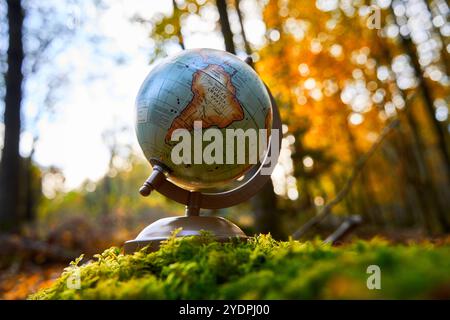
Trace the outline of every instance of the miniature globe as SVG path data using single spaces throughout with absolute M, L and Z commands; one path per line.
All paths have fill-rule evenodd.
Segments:
M 193 191 L 203 191 L 223 189 L 239 180 L 254 166 L 259 165 L 249 153 L 254 152 L 255 141 L 244 135 L 245 140 L 235 139 L 231 148 L 227 136 L 230 132 L 235 134 L 253 132 L 257 133 L 257 145 L 261 148 L 261 140 L 266 146 L 272 125 L 272 108 L 269 94 L 263 82 L 252 68 L 233 54 L 213 49 L 195 49 L 184 51 L 175 56 L 165 59 L 152 69 L 140 88 L 136 101 L 136 130 L 138 141 L 146 158 L 152 164 L 162 164 L 168 171 L 168 180 L 185 189 Z M 239 159 L 238 152 L 243 142 L 247 147 L 248 154 Z M 211 145 L 214 141 L 216 146 L 222 146 L 211 151 Z M 207 134 L 209 129 L 215 129 L 214 134 Z M 206 159 L 209 144 L 210 157 Z M 219 132 L 223 138 L 216 137 Z M 266 133 L 266 139 L 262 139 Z

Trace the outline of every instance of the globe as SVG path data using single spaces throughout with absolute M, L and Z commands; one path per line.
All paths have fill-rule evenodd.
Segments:
M 230 149 L 228 133 L 257 132 L 257 145 L 261 146 L 261 140 L 265 133 L 269 136 L 272 125 L 272 108 L 269 94 L 264 84 L 255 71 L 246 63 L 234 55 L 223 51 L 210 49 L 194 49 L 184 51 L 176 55 L 165 59 L 152 69 L 139 89 L 136 101 L 136 132 L 139 143 L 146 158 L 153 166 L 156 162 L 167 168 L 167 179 L 185 189 L 192 191 L 224 190 L 230 185 L 243 180 L 244 176 L 252 168 L 257 165 L 250 155 L 245 155 L 244 161 L 238 159 L 238 148 L 242 147 L 242 142 L 250 148 L 252 143 L 247 135 L 248 140 L 234 140 Z M 208 147 L 213 141 L 217 147 L 222 144 L 222 148 L 215 148 L 210 154 L 214 161 L 204 158 Z M 183 149 L 179 146 L 183 139 Z M 208 129 L 212 133 L 207 137 Z M 217 136 L 220 132 L 223 138 Z

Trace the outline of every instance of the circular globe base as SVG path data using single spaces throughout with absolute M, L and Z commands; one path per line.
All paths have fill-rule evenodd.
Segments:
M 125 254 L 130 254 L 146 246 L 150 245 L 149 251 L 155 251 L 159 249 L 161 241 L 168 239 L 176 229 L 183 228 L 176 237 L 191 236 L 199 236 L 201 231 L 206 231 L 211 232 L 218 241 L 225 242 L 234 238 L 238 238 L 243 240 L 247 239 L 245 233 L 237 226 L 231 222 L 221 217 L 195 216 L 184 216 L 182 217 L 173 217 L 160 219 L 146 227 L 135 239 L 125 242 L 124 247 Z

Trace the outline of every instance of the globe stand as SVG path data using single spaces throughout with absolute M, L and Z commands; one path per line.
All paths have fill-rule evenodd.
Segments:
M 151 160 L 153 171 L 138 192 L 143 196 L 148 196 L 154 190 L 179 203 L 186 205 L 185 216 L 165 218 L 156 221 L 148 226 L 133 240 L 126 241 L 124 245 L 124 253 L 129 254 L 149 245 L 150 250 L 155 251 L 159 248 L 161 241 L 168 239 L 174 231 L 181 228 L 176 237 L 201 235 L 201 231 L 208 231 L 219 241 L 225 242 L 234 239 L 246 240 L 247 236 L 240 228 L 231 222 L 221 217 L 200 216 L 200 209 L 219 209 L 233 206 L 247 200 L 256 194 L 264 185 L 268 181 L 276 163 L 271 162 L 277 160 L 281 144 L 281 134 L 279 134 L 276 158 L 272 159 L 271 152 L 272 136 L 270 137 L 268 151 L 260 166 L 256 166 L 247 174 L 249 178 L 240 186 L 232 190 L 218 193 L 205 193 L 186 190 L 170 182 L 167 178 L 170 173 L 170 169 L 156 159 Z M 269 89 L 267 88 L 271 100 L 273 116 L 272 131 L 281 132 L 281 122 L 278 108 Z M 246 59 L 247 64 L 252 65 L 251 60 Z M 264 167 L 266 172 L 260 172 Z

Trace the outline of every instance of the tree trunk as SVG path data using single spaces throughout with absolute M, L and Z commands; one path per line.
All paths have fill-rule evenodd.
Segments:
M 432 175 L 426 163 L 423 165 L 424 173 L 423 179 L 417 179 L 416 182 L 418 188 L 423 195 L 422 197 L 425 204 L 425 214 L 424 218 L 429 233 L 431 234 L 436 233 L 433 224 L 433 215 L 435 216 L 443 232 L 448 232 L 450 227 L 445 217 L 446 209 L 442 207 L 436 188 L 432 180 Z M 406 110 L 406 114 L 408 122 L 412 130 L 414 140 L 416 141 L 421 150 L 425 150 L 426 147 L 417 129 L 418 125 L 417 122 L 411 113 L 412 110 Z M 421 161 L 426 162 L 426 158 Z M 418 174 L 416 171 L 416 177 Z M 422 158 L 423 154 L 421 154 Z
M 176 26 L 178 42 L 180 46 L 182 49 L 183 51 L 185 48 L 184 41 L 181 30 L 181 24 L 179 20 L 177 20 L 177 24 L 179 24 Z M 176 15 L 179 11 L 178 4 L 177 6 L 176 0 L 172 0 L 173 10 L 173 14 Z
M 435 130 L 438 146 L 442 154 L 447 172 L 446 172 L 448 181 L 450 181 L 450 170 L 448 169 L 450 165 L 450 156 L 448 151 L 446 138 L 447 132 L 446 126 L 442 124 L 436 119 L 435 112 L 431 90 L 423 75 L 423 72 L 418 59 L 416 49 L 410 38 L 399 35 L 401 45 L 404 52 L 409 56 L 417 78 L 418 80 L 418 88 L 423 98 L 428 117 L 432 125 Z M 391 8 L 392 15 L 395 17 L 392 7 Z
M 354 192 L 359 204 L 361 211 L 357 213 L 353 212 L 348 214 L 355 214 L 366 215 L 375 225 L 382 226 L 384 223 L 380 210 L 376 201 L 376 197 L 373 191 L 370 179 L 364 169 L 360 174 L 357 188 L 354 188 Z M 343 127 L 345 128 L 344 133 L 346 136 L 349 145 L 350 153 L 352 156 L 352 162 L 355 164 L 362 154 L 358 149 L 356 142 L 348 122 L 346 119 L 343 119 L 344 122 Z
M 286 238 L 282 230 L 279 217 L 277 215 L 277 205 L 276 196 L 273 190 L 273 185 L 271 179 L 270 179 L 261 190 L 251 200 L 252 207 L 255 218 L 255 229 L 256 233 L 271 233 L 272 237 L 278 240 Z
M 241 28 L 241 31 L 243 39 L 245 50 L 248 56 L 249 54 L 249 57 L 252 53 L 249 43 L 247 39 L 244 27 L 243 18 L 242 13 L 239 7 L 240 1 L 241 0 L 235 0 L 235 6 L 237 14 L 239 19 L 239 23 Z
M 435 32 L 438 36 L 442 44 L 442 48 L 440 53 L 441 55 L 442 64 L 445 69 L 446 74 L 449 75 L 450 73 L 450 69 L 449 65 L 450 61 L 450 55 L 446 48 L 447 48 L 448 42 L 447 43 L 446 39 L 447 38 L 442 35 L 441 31 L 432 24 L 432 27 Z M 435 16 L 433 12 L 432 4 L 430 0 L 426 0 L 424 1 L 431 15 L 432 20 Z
M 420 133 L 419 126 L 414 116 L 410 107 L 406 106 L 404 111 L 407 124 L 411 132 L 411 153 L 416 161 L 417 172 L 411 167 L 410 161 L 406 163 L 408 170 L 414 170 L 409 177 L 418 193 L 419 201 L 422 204 L 423 218 L 426 228 L 429 233 L 434 233 L 433 218 L 431 215 L 435 215 L 440 224 L 442 230 L 449 230 L 449 225 L 445 216 L 446 209 L 445 205 L 441 204 L 439 195 L 436 191 L 436 187 L 432 177 L 432 173 L 425 157 L 427 147 Z M 410 58 L 413 64 L 416 75 L 419 80 L 419 87 L 418 89 L 424 100 L 428 114 L 437 130 L 441 127 L 435 116 L 434 111 L 433 103 L 430 92 L 418 62 L 414 46 L 411 41 L 402 37 L 401 42 L 402 48 Z M 382 54 L 386 59 L 386 63 L 391 64 L 393 58 L 389 46 L 376 35 L 376 39 L 378 46 L 382 49 Z M 438 131 L 438 149 L 442 152 L 445 163 L 447 156 L 447 152 L 445 136 L 439 137 Z M 403 100 L 408 104 L 408 99 L 403 91 L 397 87 Z M 447 169 L 446 175 L 449 176 L 449 170 Z M 391 9 L 392 16 L 395 16 Z
M 222 34 L 223 34 L 226 51 L 227 51 L 234 54 L 236 53 L 234 44 L 233 39 L 233 34 L 231 30 L 229 21 L 228 17 L 226 0 L 216 0 L 216 4 L 218 9 L 221 28 Z
M 269 179 L 265 186 L 251 199 L 251 203 L 255 218 L 255 230 L 259 233 L 265 233 L 270 232 L 274 238 L 279 239 L 283 237 L 278 217 L 276 215 L 277 211 L 276 198 L 273 188 L 272 181 Z M 216 2 L 220 17 L 221 28 L 225 43 L 226 51 L 235 54 L 235 48 L 233 40 L 233 35 L 230 26 L 228 17 L 226 0 L 217 0 Z M 250 48 L 247 42 L 246 47 Z M 245 37 L 244 39 L 245 43 L 247 41 Z
M 7 53 L 7 61 L 8 67 L 5 78 L 6 91 L 5 96 L 4 129 L 4 145 L 0 167 L 0 228 L 6 230 L 12 230 L 13 227 L 17 227 L 16 223 L 19 219 L 19 197 L 20 165 L 19 145 L 21 126 L 20 113 L 22 97 L 22 84 L 23 80 L 22 65 L 24 59 L 23 40 L 23 35 L 22 31 L 23 27 L 24 13 L 21 0 L 7 0 L 7 15 L 9 31 L 9 45 Z
M 25 179 L 24 181 L 26 185 L 24 189 L 25 193 L 24 216 L 24 221 L 29 223 L 34 221 L 36 217 L 36 212 L 35 193 L 33 188 L 34 184 L 33 167 L 32 156 L 33 152 L 28 158 L 23 159 L 24 161 Z

